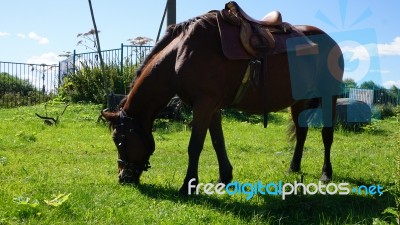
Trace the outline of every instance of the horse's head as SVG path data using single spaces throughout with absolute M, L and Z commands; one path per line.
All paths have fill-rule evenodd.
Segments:
M 127 116 L 124 110 L 121 109 L 119 112 L 102 112 L 103 117 L 110 122 L 111 128 L 113 129 L 113 133 L 112 137 L 118 151 L 118 157 L 119 183 L 131 183 L 138 184 L 141 175 L 143 171 L 147 171 L 150 167 L 149 159 L 155 148 L 154 141 L 152 134 L 145 131 L 139 120 Z

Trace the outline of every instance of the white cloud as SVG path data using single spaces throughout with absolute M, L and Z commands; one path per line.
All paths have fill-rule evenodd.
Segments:
M 399 88 L 400 88 L 400 80 L 395 81 L 391 80 L 383 82 L 382 86 L 386 88 L 392 88 L 390 87 L 395 86 Z
M 11 35 L 9 34 L 11 33 L 4 32 L 0 32 L 0 37 L 3 37 Z
M 49 65 L 58 64 L 58 63 L 61 59 L 58 55 L 52 52 L 48 52 L 50 53 L 45 53 L 39 56 L 33 56 L 27 60 L 27 63 L 30 64 L 44 64 Z
M 30 32 L 28 35 L 29 38 L 35 40 L 39 42 L 39 44 L 43 44 L 42 45 L 50 43 L 49 42 L 49 41 L 46 37 L 42 37 L 38 35 L 34 32 Z
M 370 56 L 374 56 L 378 55 L 377 48 L 376 44 L 371 43 L 369 44 L 361 45 L 360 43 L 353 41 L 346 41 L 339 44 L 343 53 L 346 54 L 347 52 L 347 54 L 351 53 L 352 54 L 347 56 L 351 56 L 350 61 L 351 63 L 353 60 L 370 61 Z
M 344 53 L 352 53 L 350 61 L 352 61 L 358 59 L 364 61 L 369 61 L 371 56 L 381 56 L 379 57 L 388 56 L 400 56 L 400 37 L 396 37 L 392 42 L 388 43 L 378 44 L 374 43 L 366 44 L 362 45 L 354 41 L 347 41 L 340 43 L 339 44 L 341 48 Z
M 369 69 L 369 72 L 374 73 L 386 74 L 390 74 L 392 72 L 389 70 L 375 70 L 371 69 L 370 71 Z
M 20 38 L 25 39 L 26 37 L 26 35 L 21 33 L 19 33 L 16 35 Z
M 387 56 L 398 55 L 400 56 L 400 37 L 396 37 L 391 43 L 387 44 L 379 44 L 377 45 L 378 49 L 379 55 L 383 56 Z

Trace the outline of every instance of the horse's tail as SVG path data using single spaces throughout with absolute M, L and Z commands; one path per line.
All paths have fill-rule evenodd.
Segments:
M 308 109 L 315 109 L 319 107 L 321 107 L 321 98 L 314 98 L 312 99 L 302 100 L 298 102 L 291 106 L 290 111 L 291 116 L 287 131 L 288 138 L 290 142 L 294 142 L 296 137 L 296 125 L 293 119 L 293 111 L 296 110 L 295 114 L 299 114 L 303 111 Z M 312 110 L 310 115 L 309 113 L 308 118 L 313 118 L 317 112 L 317 110 Z
M 292 119 L 290 119 L 287 130 L 287 136 L 289 140 L 289 142 L 293 143 L 295 141 L 296 135 L 296 128 L 295 124 Z

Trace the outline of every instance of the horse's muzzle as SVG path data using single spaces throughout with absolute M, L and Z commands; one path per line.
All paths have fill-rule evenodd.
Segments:
M 127 168 L 123 168 L 125 169 L 121 169 L 118 175 L 119 181 L 122 184 L 134 184 L 136 185 L 140 183 L 140 177 L 143 171 L 130 169 Z

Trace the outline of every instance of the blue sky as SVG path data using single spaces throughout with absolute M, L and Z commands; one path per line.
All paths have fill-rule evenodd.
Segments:
M 380 84 L 387 87 L 395 84 L 400 88 L 400 12 L 400 0 L 387 0 L 383 1 L 369 0 L 331 0 L 327 1 L 313 0 L 296 1 L 292 0 L 236 0 L 250 15 L 256 18 L 261 18 L 268 12 L 274 10 L 280 10 L 284 20 L 293 24 L 307 24 L 317 26 L 333 36 L 340 44 L 345 53 L 346 60 L 346 68 L 345 77 L 350 77 L 360 82 L 366 79 L 371 79 Z M 92 23 L 87 0 L 71 0 L 67 1 L 51 0 L 12 0 L 14 1 L 2 1 L 0 15 L 0 61 L 49 64 L 58 62 L 62 58 L 56 57 L 66 51 L 88 52 L 83 46 L 75 46 L 78 41 L 77 34 L 89 31 L 92 27 Z M 98 28 L 100 32 L 101 49 L 109 49 L 118 48 L 121 43 L 128 44 L 127 39 L 142 36 L 156 39 L 157 33 L 165 5 L 165 0 L 150 0 L 146 1 L 118 0 L 109 1 L 92 0 Z M 183 21 L 211 10 L 223 8 L 227 0 L 177 0 L 177 22 Z

